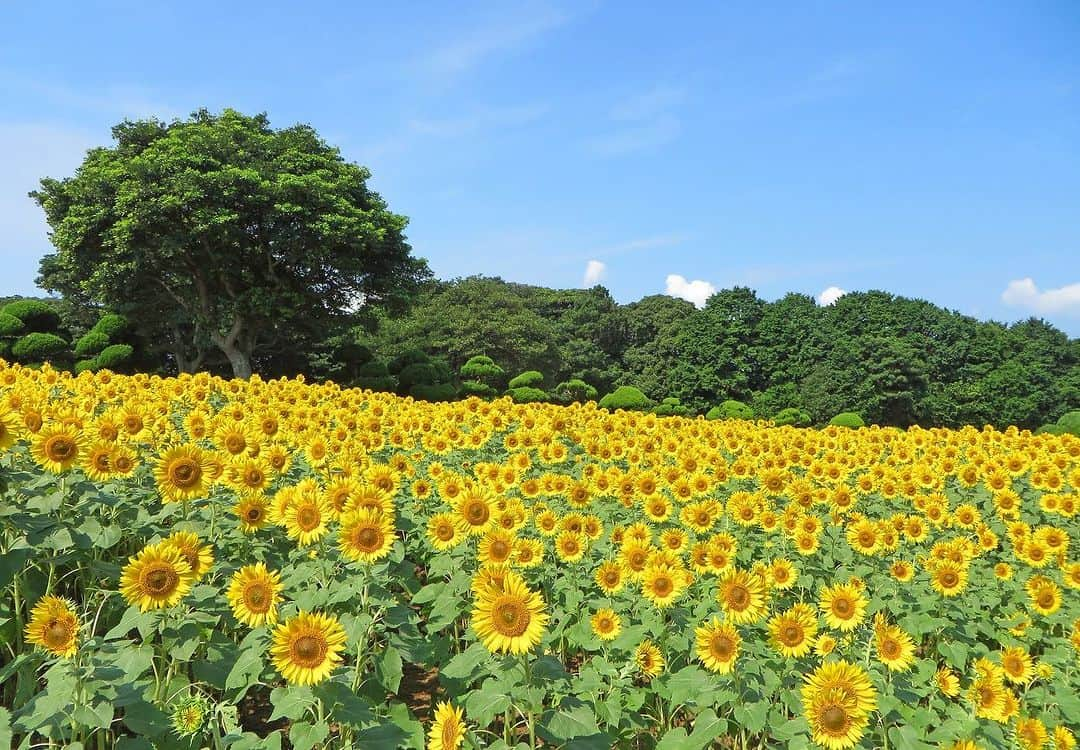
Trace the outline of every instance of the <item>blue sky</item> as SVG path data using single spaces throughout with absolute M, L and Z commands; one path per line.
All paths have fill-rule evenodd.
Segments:
M 373 173 L 373 185 L 397 212 L 410 216 L 409 240 L 441 278 L 481 273 L 523 282 L 570 288 L 598 278 L 620 302 L 667 291 L 700 301 L 710 289 L 749 284 L 769 300 L 791 291 L 887 289 L 985 318 L 1016 320 L 1035 313 L 1080 336 L 1080 3 L 1065 2 L 879 3 L 658 3 L 648 2 L 353 3 L 189 2 L 4 3 L 0 15 L 0 293 L 32 293 L 38 259 L 50 249 L 41 212 L 25 195 L 41 176 L 70 175 L 87 147 L 109 143 L 109 127 L 123 117 L 180 117 L 201 106 L 267 112 L 275 126 L 306 122 Z

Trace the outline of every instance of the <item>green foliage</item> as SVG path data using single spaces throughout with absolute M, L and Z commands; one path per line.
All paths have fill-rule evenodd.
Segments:
M 511 389 L 530 387 L 538 387 L 544 380 L 544 376 L 540 371 L 530 370 L 520 374 L 510 380 L 508 386 Z
M 75 357 L 91 357 L 99 353 L 109 345 L 110 338 L 105 334 L 92 329 L 92 330 L 80 338 L 76 343 L 74 350 Z
M 436 383 L 422 383 L 413 385 L 408 389 L 408 394 L 414 398 L 433 402 L 454 400 L 457 396 L 457 390 L 452 383 L 444 382 Z
M 92 333 L 104 335 L 107 339 L 114 342 L 130 330 L 130 324 L 128 320 L 125 316 L 114 313 L 107 313 L 100 318 L 91 329 Z
M 11 316 L 21 320 L 26 330 L 33 332 L 48 333 L 56 332 L 60 325 L 60 316 L 55 306 L 42 300 L 30 299 L 23 299 L 6 304 L 0 311 L 0 314 Z
M 426 364 L 430 362 L 431 358 L 423 349 L 410 349 L 391 359 L 387 365 L 389 372 L 396 375 L 400 373 L 407 367 L 414 364 Z
M 772 420 L 776 426 L 785 426 L 789 425 L 793 426 L 804 427 L 808 426 L 812 423 L 812 419 L 809 414 L 794 407 L 790 407 L 777 412 Z
M 98 369 L 96 356 L 95 358 L 82 359 L 76 362 L 73 368 L 73 372 L 76 374 L 86 371 L 95 371 Z
M 375 391 L 394 391 L 398 380 L 390 373 L 386 362 L 381 360 L 372 360 L 359 367 L 356 376 L 352 382 L 352 386 Z
M 832 418 L 829 422 L 830 425 L 838 426 L 848 428 L 859 428 L 865 426 L 865 422 L 859 414 L 854 412 L 841 412 Z
M 16 336 L 25 330 L 25 324 L 17 317 L 0 311 L 0 338 Z
M 659 404 L 652 409 L 653 413 L 662 416 L 690 416 L 692 412 L 688 407 L 682 405 L 679 399 L 674 397 L 667 397 Z
M 556 400 L 562 403 L 581 402 L 596 400 L 598 396 L 598 392 L 596 388 L 582 380 L 574 378 L 558 384 L 553 392 Z
M 1057 424 L 1062 430 L 1062 431 L 1073 435 L 1080 436 L 1080 410 L 1076 410 L 1065 413 L 1058 419 Z
M 125 365 L 131 360 L 133 353 L 133 346 L 126 344 L 113 344 L 102 350 L 95 360 L 96 365 L 96 369 L 107 369 L 117 371 L 124 369 Z
M 69 343 L 59 336 L 51 333 L 35 332 L 26 335 L 16 341 L 12 347 L 12 354 L 17 361 L 25 363 L 39 363 L 63 358 L 69 348 Z
M 1044 434 L 1059 435 L 1068 434 L 1066 428 L 1056 423 L 1049 423 L 1039 427 L 1035 430 L 1035 434 Z
M 126 121 L 113 128 L 114 146 L 92 149 L 73 176 L 63 179 L 45 178 L 33 196 L 44 210 L 57 252 L 42 259 L 39 283 L 82 304 L 96 304 L 127 315 L 141 337 L 168 352 L 180 370 L 192 369 L 213 350 L 239 378 L 251 375 L 253 361 L 279 353 L 284 341 L 306 344 L 344 319 L 356 320 L 379 308 L 401 310 L 430 275 L 425 262 L 412 256 L 403 234 L 408 219 L 390 212 L 382 198 L 368 187 L 369 170 L 347 161 L 307 124 L 273 130 L 266 115 L 247 116 L 228 108 L 218 115 L 202 109 L 183 121 Z M 357 298 L 368 300 L 360 314 L 353 311 Z
M 464 379 L 483 381 L 496 378 L 503 376 L 504 372 L 503 368 L 496 364 L 491 357 L 484 355 L 477 355 L 470 358 L 459 370 L 459 375 Z
M 653 406 L 654 402 L 650 399 L 639 389 L 633 386 L 620 386 L 614 391 L 604 396 L 598 403 L 599 407 L 614 411 L 619 409 L 631 411 L 642 411 L 647 410 Z
M 492 398 L 498 395 L 499 392 L 493 387 L 484 383 L 472 380 L 465 380 L 460 383 L 459 392 L 463 397 L 474 396 L 482 398 Z
M 544 390 L 531 386 L 520 386 L 508 388 L 507 393 L 515 403 L 537 403 L 550 401 L 550 397 Z
M 724 401 L 720 404 L 710 409 L 706 414 L 706 418 L 711 420 L 720 419 L 731 419 L 750 420 L 754 418 L 754 412 L 747 404 L 733 399 L 729 399 Z

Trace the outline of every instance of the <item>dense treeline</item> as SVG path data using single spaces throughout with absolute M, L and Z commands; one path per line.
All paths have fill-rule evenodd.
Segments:
M 602 286 L 584 290 L 556 290 L 475 277 L 429 284 L 405 317 L 381 320 L 377 333 L 364 340 L 379 356 L 393 357 L 416 348 L 445 358 L 455 372 L 474 354 L 487 354 L 510 375 L 534 369 L 544 374 L 549 387 L 576 377 L 605 393 L 620 385 L 635 385 L 655 402 L 671 396 L 699 414 L 728 399 L 744 402 L 757 417 L 771 417 L 789 407 L 805 411 L 817 423 L 844 411 L 858 412 L 869 422 L 896 425 L 1013 424 L 1033 429 L 1080 405 L 1080 342 L 1037 318 L 1010 325 L 981 321 L 925 302 L 878 291 L 848 294 L 829 306 L 819 306 L 811 297 L 794 293 L 769 303 L 745 287 L 719 291 L 701 310 L 681 299 L 658 295 L 620 306 Z

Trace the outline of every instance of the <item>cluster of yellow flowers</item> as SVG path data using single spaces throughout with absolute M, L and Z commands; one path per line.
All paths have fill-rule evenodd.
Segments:
M 921 659 L 936 658 L 873 588 L 883 580 L 914 588 L 935 607 L 962 600 L 971 587 L 1014 586 L 1028 597 L 994 656 L 974 659 L 966 676 L 942 665 L 932 678 L 942 697 L 968 700 L 976 716 L 1012 726 L 1024 747 L 1041 747 L 1050 730 L 1037 718 L 1023 715 L 1023 688 L 1043 675 L 1032 656 L 1057 638 L 1080 650 L 1080 611 L 1072 599 L 1070 628 L 1040 627 L 1037 642 L 1022 643 L 1030 626 L 1061 611 L 1067 591 L 1080 589 L 1080 561 L 1073 559 L 1080 491 L 1080 440 L 1011 429 L 804 429 L 604 411 L 591 404 L 560 407 L 476 399 L 439 405 L 297 380 L 226 381 L 202 374 L 172 378 L 62 373 L 0 365 L 0 450 L 27 443 L 34 462 L 51 473 L 79 469 L 96 482 L 152 476 L 160 503 L 224 503 L 238 529 L 249 535 L 280 535 L 319 555 L 330 539 L 343 559 L 361 566 L 379 562 L 403 536 L 397 515 L 408 512 L 431 559 L 467 547 L 473 576 L 470 624 L 478 639 L 492 651 L 523 655 L 537 649 L 551 620 L 584 617 L 600 644 L 614 643 L 632 617 L 630 603 L 645 601 L 662 613 L 709 595 L 712 611 L 693 628 L 693 657 L 716 675 L 735 672 L 748 639 L 762 638 L 780 659 L 810 659 L 801 692 L 802 710 L 815 742 L 836 750 L 854 746 L 866 731 L 878 697 L 865 665 L 846 658 L 859 632 L 887 672 L 906 673 Z M 306 611 L 278 624 L 278 608 L 287 594 L 279 573 L 261 563 L 243 565 L 231 575 L 225 594 L 239 624 L 275 626 L 270 653 L 283 678 L 307 685 L 325 679 L 346 657 L 346 633 L 333 614 Z M 141 609 L 173 607 L 214 567 L 213 528 L 203 536 L 182 531 L 142 548 L 123 568 L 118 590 Z M 47 596 L 35 608 L 26 639 L 60 656 L 73 653 L 79 628 L 71 602 Z M 581 612 L 554 612 L 544 595 L 553 575 L 588 581 L 595 600 Z M 634 644 L 632 660 L 644 682 L 658 675 L 676 658 L 653 639 Z M 464 723 L 460 709 L 445 703 L 436 713 L 431 746 L 457 747 Z M 1058 749 L 1073 746 L 1068 728 L 1053 729 Z

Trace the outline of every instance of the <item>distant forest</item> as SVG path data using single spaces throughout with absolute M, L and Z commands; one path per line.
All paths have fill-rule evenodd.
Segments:
M 921 301 L 878 291 L 847 294 L 830 306 L 820 306 L 808 295 L 791 294 L 769 303 L 745 287 L 721 290 L 701 310 L 681 299 L 656 294 L 629 304 L 617 304 L 606 289 L 560 290 L 505 282 L 495 277 L 426 282 L 405 313 L 393 317 L 380 311 L 323 331 L 283 325 L 277 344 L 253 360 L 254 371 L 266 377 L 296 374 L 434 398 L 509 392 L 523 400 L 577 400 L 609 393 L 621 386 L 634 386 L 656 405 L 668 399 L 668 413 L 702 414 L 725 402 L 740 402 L 739 409 L 723 415 L 771 418 L 786 410 L 820 425 L 841 412 L 856 412 L 868 423 L 902 426 L 1014 425 L 1034 429 L 1080 407 L 1080 342 L 1037 318 L 1010 325 L 982 321 Z M 58 311 L 55 322 L 34 323 L 55 337 L 48 352 L 16 346 L 28 330 L 5 330 L 0 318 L 0 356 L 31 363 L 36 359 L 79 369 L 102 367 L 167 373 L 177 368 L 168 351 L 152 340 L 140 340 L 137 325 L 125 328 L 99 310 L 80 309 L 62 300 L 46 302 Z M 209 356 L 201 368 L 228 374 L 228 362 Z M 493 365 L 481 370 L 465 367 L 477 354 L 490 358 Z

